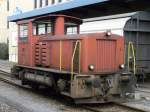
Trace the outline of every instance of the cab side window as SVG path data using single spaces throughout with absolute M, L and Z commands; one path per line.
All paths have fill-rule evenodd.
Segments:
M 71 26 L 69 27 L 70 26 L 66 27 L 66 34 L 77 34 L 77 27 L 75 26 Z
M 66 35 L 73 34 L 77 34 L 77 27 L 78 29 L 77 24 L 69 22 L 66 22 L 65 25 L 65 33 Z
M 28 24 L 22 24 L 18 27 L 20 27 L 19 30 L 20 28 L 19 34 L 20 32 L 19 38 L 20 36 L 20 40 L 27 40 L 28 38 Z
M 33 23 L 33 35 L 40 35 L 51 34 L 52 32 L 52 27 L 50 23 Z
M 38 31 L 38 35 L 46 34 L 45 24 L 38 24 L 37 28 L 38 27 L 38 29 L 37 29 Z

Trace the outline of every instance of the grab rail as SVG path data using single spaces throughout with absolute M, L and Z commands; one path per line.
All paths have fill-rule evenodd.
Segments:
M 62 70 L 62 41 L 60 39 L 60 48 L 59 52 L 60 50 L 59 54 L 60 52 L 59 57 L 60 55 L 59 59 L 60 63 L 59 61 L 60 67 L 59 66 L 61 72 Z
M 130 63 L 129 65 L 130 59 L 130 50 L 132 50 L 133 60 L 133 71 L 135 75 L 136 73 L 136 58 L 135 53 L 134 46 L 132 42 L 129 42 L 128 47 L 128 70 L 130 70 Z
M 79 68 L 77 69 L 79 69 L 78 73 L 80 74 L 80 61 L 81 47 L 81 41 L 79 40 L 77 40 L 75 44 L 75 48 L 74 48 L 71 62 L 71 82 L 73 80 L 74 68 L 74 59 L 77 49 L 78 44 L 79 46 Z

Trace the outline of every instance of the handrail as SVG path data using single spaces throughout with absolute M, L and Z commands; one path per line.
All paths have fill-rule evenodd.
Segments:
M 79 46 L 79 69 L 78 73 L 80 74 L 80 61 L 81 47 L 81 41 L 79 40 L 77 40 L 75 44 L 75 48 L 74 48 L 71 62 L 71 82 L 73 80 L 73 76 L 74 70 L 73 72 L 74 68 L 74 58 L 76 53 L 77 47 L 78 44 Z
M 130 50 L 132 50 L 133 60 L 134 64 L 133 62 L 133 71 L 135 75 L 136 73 L 136 59 L 134 47 L 133 42 L 129 41 L 128 48 L 128 70 L 130 70 L 130 63 L 129 65 L 130 59 Z

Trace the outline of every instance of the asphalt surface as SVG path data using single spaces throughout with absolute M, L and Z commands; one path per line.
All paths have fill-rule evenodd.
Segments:
M 66 105 L 61 102 L 57 101 L 58 100 L 53 99 L 53 96 L 51 96 L 48 98 L 42 95 L 38 94 L 35 93 L 31 91 L 27 91 L 10 85 L 3 82 L 0 82 L 0 106 L 2 103 L 2 107 L 3 109 L 3 104 L 10 108 L 8 110 L 6 107 L 6 111 L 0 111 L 1 112 L 34 112 L 87 112 L 87 110 L 82 110 L 84 109 L 68 106 Z M 5 110 L 5 107 L 4 108 Z M 12 111 L 9 111 L 10 110 Z

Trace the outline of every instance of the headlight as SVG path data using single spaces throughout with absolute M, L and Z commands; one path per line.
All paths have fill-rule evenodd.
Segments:
M 88 68 L 90 71 L 94 71 L 95 68 L 94 65 L 89 65 Z
M 112 32 L 111 34 L 111 30 L 109 30 L 106 32 L 106 36 L 111 36 Z
M 125 67 L 124 63 L 123 65 L 122 63 L 120 66 L 120 69 L 124 69 Z

